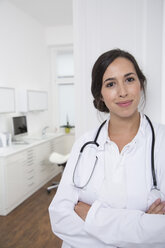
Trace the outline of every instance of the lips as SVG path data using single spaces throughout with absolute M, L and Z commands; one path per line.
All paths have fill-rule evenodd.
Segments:
M 117 105 L 121 107 L 127 107 L 131 105 L 133 101 L 134 100 L 129 100 L 127 101 L 117 102 Z

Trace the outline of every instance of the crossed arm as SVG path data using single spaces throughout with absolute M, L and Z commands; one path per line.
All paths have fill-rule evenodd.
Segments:
M 157 199 L 149 208 L 146 212 L 146 213 L 151 214 L 165 214 L 165 201 L 161 201 L 161 199 Z M 74 210 L 81 219 L 85 221 L 86 217 L 91 206 L 83 202 L 78 202 L 75 206 Z

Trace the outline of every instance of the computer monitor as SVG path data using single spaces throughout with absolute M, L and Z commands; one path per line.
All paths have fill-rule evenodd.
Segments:
M 18 117 L 13 117 L 13 134 L 14 136 L 27 134 L 28 131 L 27 126 L 27 121 L 26 116 L 16 116 Z

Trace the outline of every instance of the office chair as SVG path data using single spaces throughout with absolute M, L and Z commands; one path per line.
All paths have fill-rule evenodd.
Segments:
M 64 168 L 66 164 L 70 154 L 69 153 L 65 155 L 60 154 L 55 152 L 54 152 L 50 155 L 49 160 L 50 162 L 56 165 L 61 166 L 62 166 L 64 170 Z M 57 188 L 59 184 L 59 182 L 53 182 L 51 186 L 47 187 L 47 193 L 50 193 L 52 189 Z

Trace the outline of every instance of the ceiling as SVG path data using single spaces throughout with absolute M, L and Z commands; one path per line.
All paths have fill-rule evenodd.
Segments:
M 72 13 L 72 0 L 8 0 L 17 7 L 25 12 L 29 15 L 36 19 L 43 25 L 48 27 L 53 26 L 73 25 L 72 24 L 72 18 L 73 20 Z

